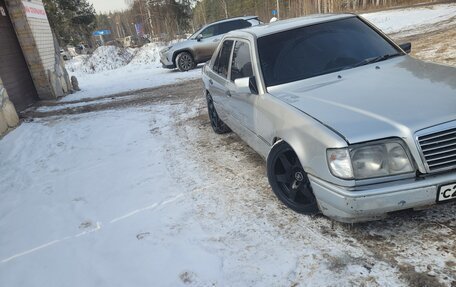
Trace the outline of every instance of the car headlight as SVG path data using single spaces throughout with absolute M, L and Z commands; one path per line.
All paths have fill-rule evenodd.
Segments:
M 407 152 L 399 140 L 395 141 L 384 141 L 373 143 L 352 146 L 347 148 L 337 149 L 328 149 L 327 152 L 328 165 L 333 175 L 345 179 L 363 179 L 408 173 L 412 172 L 413 168 Z

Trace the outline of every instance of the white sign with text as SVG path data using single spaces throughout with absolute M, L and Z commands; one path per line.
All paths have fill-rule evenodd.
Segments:
M 45 9 L 43 5 L 30 2 L 23 1 L 22 3 L 23 3 L 27 18 L 31 18 L 46 19 L 47 21 L 47 17 Z

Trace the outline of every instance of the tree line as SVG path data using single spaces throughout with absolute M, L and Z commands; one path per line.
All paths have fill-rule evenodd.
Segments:
M 104 29 L 111 30 L 115 38 L 120 38 L 132 35 L 136 35 L 136 29 L 135 25 L 140 25 L 142 29 L 138 29 L 150 38 L 159 38 L 182 34 L 192 29 L 191 25 L 192 11 L 192 0 L 125 0 L 129 7 L 126 11 L 105 13 L 97 15 L 99 29 Z
M 192 10 L 192 20 L 194 26 L 199 26 L 224 18 L 248 15 L 254 15 L 259 16 L 261 20 L 268 22 L 274 16 L 271 12 L 276 11 L 275 17 L 279 16 L 280 19 L 292 18 L 311 14 L 320 13 L 359 12 L 377 10 L 386 8 L 406 6 L 427 3 L 443 2 L 438 0 L 341 0 L 247 0 L 203 0 L 197 2 L 195 6 Z
M 136 35 L 138 30 L 146 37 L 153 40 L 168 40 L 178 37 L 184 37 L 184 33 L 192 33 L 202 26 L 220 19 L 249 15 L 257 15 L 263 22 L 268 22 L 273 16 L 273 9 L 277 12 L 275 16 L 283 19 L 297 17 L 310 14 L 320 13 L 358 12 L 427 3 L 446 2 L 441 0 L 124 0 L 128 5 L 128 10 L 96 14 L 92 5 L 86 0 L 43 0 L 51 26 L 58 40 L 61 45 L 72 44 L 77 44 L 81 42 L 89 43 L 93 42 L 92 31 L 97 30 L 111 30 L 113 39 Z

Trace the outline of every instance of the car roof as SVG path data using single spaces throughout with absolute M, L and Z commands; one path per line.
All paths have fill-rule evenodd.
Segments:
M 228 33 L 227 36 L 240 36 L 244 33 L 248 33 L 253 35 L 257 37 L 261 37 L 267 35 L 289 30 L 300 27 L 308 26 L 321 23 L 342 19 L 353 17 L 357 16 L 354 14 L 316 14 L 290 19 L 282 20 L 262 25 L 255 26 L 248 28 L 239 30 L 235 30 Z
M 210 23 L 204 26 L 209 26 L 209 25 L 221 23 L 236 20 L 246 20 L 258 18 L 258 16 L 253 16 L 254 15 L 250 16 L 246 16 L 230 18 L 224 19 Z

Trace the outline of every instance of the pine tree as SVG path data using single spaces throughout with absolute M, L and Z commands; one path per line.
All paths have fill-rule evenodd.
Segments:
M 44 4 L 51 27 L 60 45 L 63 46 L 70 44 L 76 45 L 82 42 L 86 43 L 90 43 L 91 35 L 96 26 L 96 17 L 95 10 L 92 5 L 86 0 L 43 0 Z

